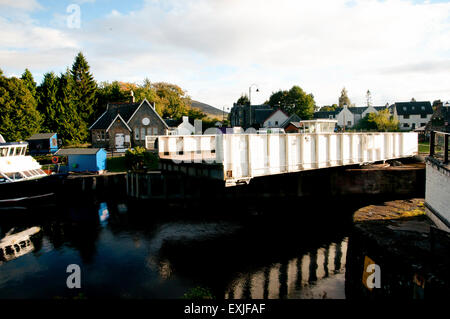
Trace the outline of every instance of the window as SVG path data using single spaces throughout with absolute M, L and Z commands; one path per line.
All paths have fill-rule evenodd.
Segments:
M 158 128 L 154 127 L 153 130 L 153 135 L 158 135 Z
M 135 140 L 139 140 L 139 128 L 137 127 L 136 126 L 134 130 L 135 134 Z
M 329 115 L 329 119 L 333 119 L 333 115 Z
M 420 127 L 426 126 L 426 123 L 420 123 Z
M 411 117 L 408 115 L 403 115 L 404 120 L 405 119 L 409 119 Z
M 146 131 L 145 127 L 141 127 L 141 140 L 145 140 L 145 137 Z
M 0 155 L 0 157 L 6 157 L 8 153 L 8 149 L 6 148 L 1 148 Z
M 105 134 L 106 140 L 109 140 L 109 132 L 106 132 Z
M 14 154 L 14 148 L 10 148 L 9 151 L 9 156 L 13 156 Z
M 147 135 L 152 135 L 152 128 L 151 127 L 147 127 Z
M 278 125 L 278 121 L 275 121 L 275 125 Z
M 407 111 L 407 107 L 405 105 L 403 108 L 404 111 Z
M 425 106 L 421 106 L 421 110 L 425 110 Z
M 408 128 L 409 126 L 409 124 L 408 123 L 404 123 L 403 126 L 403 127 Z
M 421 114 L 421 118 L 427 118 L 427 115 L 425 114 Z
M 105 139 L 105 133 L 102 129 L 101 134 L 101 140 L 104 141 Z
M 347 126 L 351 126 L 352 124 L 351 120 L 350 122 L 349 120 L 347 123 Z

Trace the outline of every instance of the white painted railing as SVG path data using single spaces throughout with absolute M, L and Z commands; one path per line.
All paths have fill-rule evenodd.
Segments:
M 408 133 L 309 133 L 287 134 L 234 134 L 212 135 L 162 136 L 158 137 L 158 149 L 160 157 L 164 159 L 170 159 L 177 163 L 216 163 L 223 164 L 224 180 L 236 181 L 249 179 L 253 177 L 347 165 L 366 163 L 414 156 L 418 151 L 418 138 L 417 133 L 410 132 Z

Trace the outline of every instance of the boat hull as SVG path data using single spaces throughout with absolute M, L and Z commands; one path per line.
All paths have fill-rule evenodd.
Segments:
M 65 175 L 57 174 L 59 175 L 49 175 L 41 178 L 10 183 L 0 184 L 0 207 L 17 206 L 32 204 L 37 202 L 48 201 L 55 195 L 61 182 Z

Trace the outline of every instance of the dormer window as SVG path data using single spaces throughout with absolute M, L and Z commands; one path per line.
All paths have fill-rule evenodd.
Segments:
M 425 110 L 425 106 L 421 106 L 421 109 L 424 110 Z
M 407 107 L 405 105 L 403 108 L 404 111 L 407 111 Z

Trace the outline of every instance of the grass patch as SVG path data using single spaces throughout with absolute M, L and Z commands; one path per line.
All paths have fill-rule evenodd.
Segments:
M 420 153 L 429 153 L 430 145 L 429 147 L 429 142 L 421 142 L 418 144 L 419 152 Z
M 127 170 L 125 158 L 126 157 L 122 156 L 120 157 L 113 157 L 107 158 L 107 171 L 112 172 L 126 172 Z

